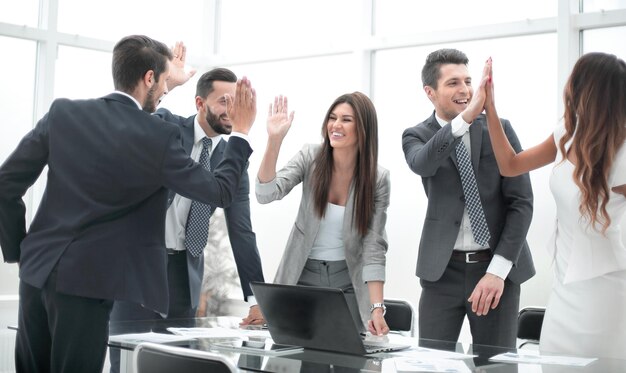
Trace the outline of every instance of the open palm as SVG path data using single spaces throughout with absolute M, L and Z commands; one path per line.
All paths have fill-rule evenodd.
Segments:
M 268 136 L 271 138 L 276 138 L 283 139 L 286 135 L 290 128 L 294 118 L 294 112 L 288 113 L 288 99 L 282 95 L 275 97 L 274 103 L 269 105 L 269 108 L 267 120 L 267 126 Z

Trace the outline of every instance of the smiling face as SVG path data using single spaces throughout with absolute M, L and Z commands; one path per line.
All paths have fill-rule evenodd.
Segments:
M 328 137 L 332 148 L 357 148 L 357 141 L 356 120 L 352 106 L 346 103 L 340 103 L 332 110 L 328 118 L 327 125 Z
M 226 95 L 235 96 L 236 87 L 236 83 L 221 81 L 214 81 L 212 90 L 205 99 L 196 96 L 198 108 L 198 120 L 201 126 L 205 131 L 207 135 L 211 137 L 220 134 L 230 134 L 232 131 L 232 125 L 227 114 Z
M 428 97 L 435 107 L 436 114 L 441 118 L 449 122 L 460 114 L 464 110 L 466 109 L 473 95 L 473 89 L 471 83 L 471 78 L 467 66 L 463 64 L 443 64 L 440 68 L 440 76 L 437 82 L 437 87 L 425 86 L 424 89 Z

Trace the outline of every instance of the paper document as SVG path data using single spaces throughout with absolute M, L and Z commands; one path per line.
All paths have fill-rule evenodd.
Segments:
M 435 372 L 458 373 L 470 373 L 471 371 L 467 365 L 462 361 L 458 360 L 431 358 L 409 358 L 401 357 L 399 358 L 394 358 L 395 368 L 397 372 Z
M 206 328 L 202 327 L 184 328 L 170 327 L 166 329 L 175 335 L 197 338 L 242 338 L 244 335 L 238 329 L 234 329 L 221 327 L 214 327 Z
M 503 353 L 492 357 L 488 360 L 502 362 L 520 363 L 543 364 L 563 365 L 574 366 L 585 366 L 598 359 L 594 358 L 586 358 L 562 356 L 541 355 L 536 352 L 527 351 L 529 352 L 520 352 L 516 353 L 512 352 Z
M 149 332 L 144 333 L 126 334 L 115 335 L 109 337 L 109 341 L 121 343 L 130 343 L 153 342 L 158 343 L 173 342 L 190 340 L 191 338 L 187 336 L 174 335 L 170 334 L 159 333 Z
M 166 329 L 176 335 L 198 338 L 242 338 L 251 337 L 262 337 L 269 338 L 271 334 L 266 330 L 249 330 L 237 328 L 214 327 L 206 328 L 202 327 L 180 328 L 171 327 Z
M 450 351 L 433 349 L 429 348 L 419 347 L 412 347 L 412 348 L 391 353 L 392 355 L 405 357 L 409 357 L 419 359 L 463 359 L 472 358 L 476 355 L 471 355 Z

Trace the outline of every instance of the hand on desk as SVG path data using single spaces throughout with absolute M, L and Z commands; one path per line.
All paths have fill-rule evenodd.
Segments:
M 261 325 L 265 323 L 265 320 L 258 305 L 255 305 L 250 307 L 248 316 L 242 319 L 241 323 L 240 321 L 240 326 L 251 325 Z

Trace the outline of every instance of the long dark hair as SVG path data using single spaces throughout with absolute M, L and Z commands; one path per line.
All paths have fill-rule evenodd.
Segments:
M 315 159 L 315 167 L 313 171 L 313 187 L 315 210 L 320 218 L 325 215 L 333 169 L 333 152 L 328 135 L 327 125 L 330 116 L 335 107 L 340 104 L 345 103 L 351 106 L 355 115 L 355 123 L 357 138 L 357 154 L 354 175 L 354 211 L 352 220 L 362 237 L 367 233 L 374 211 L 374 192 L 377 174 L 378 144 L 377 114 L 374 106 L 370 99 L 364 94 L 360 92 L 354 92 L 337 97 L 326 113 L 322 127 L 323 144 Z
M 574 174 L 574 180 L 581 192 L 581 200 L 579 208 L 582 215 L 589 218 L 589 223 L 595 229 L 598 223 L 603 234 L 612 222 L 606 208 L 609 200 L 610 188 L 608 184 L 608 175 L 616 154 L 626 139 L 626 63 L 614 55 L 602 53 L 589 53 L 582 56 L 576 63 L 564 89 L 564 121 L 566 133 L 560 141 L 559 148 L 564 158 L 567 157 L 565 145 L 572 138 L 572 148 L 577 159 Z

